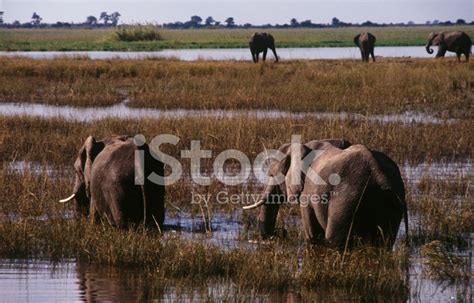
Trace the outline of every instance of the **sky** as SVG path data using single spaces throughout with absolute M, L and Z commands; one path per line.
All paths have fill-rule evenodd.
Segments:
M 53 23 L 57 21 L 70 22 L 82 22 L 90 15 L 98 16 L 103 11 L 110 13 L 117 11 L 122 15 L 121 21 L 127 23 L 164 23 L 189 20 L 191 15 L 198 15 L 205 19 L 208 15 L 219 21 L 223 21 L 228 17 L 234 17 L 236 24 L 250 23 L 255 24 L 287 24 L 292 17 L 300 21 L 309 19 L 316 23 L 330 23 L 332 18 L 336 17 L 345 22 L 361 23 L 368 20 L 380 23 L 392 23 L 413 21 L 419 23 L 437 19 L 441 21 L 463 19 L 469 22 L 474 20 L 474 0 L 312 0 L 265 0 L 261 1 L 243 0 L 139 0 L 135 1 L 125 0 L 0 0 L 0 11 L 4 11 L 4 22 L 11 22 L 17 20 L 24 22 L 30 21 L 33 12 L 39 13 L 45 23 Z

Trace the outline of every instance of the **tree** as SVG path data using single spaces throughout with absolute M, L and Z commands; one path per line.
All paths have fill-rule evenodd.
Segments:
M 430 22 L 429 20 L 425 22 L 425 25 L 431 25 L 431 20 Z
M 108 12 L 103 12 L 100 14 L 100 18 L 99 19 L 104 21 L 104 24 L 107 25 L 110 20 L 110 16 L 106 13 Z
M 3 24 L 5 22 L 3 20 L 3 16 L 4 12 L 2 11 L 0 11 L 0 24 Z
M 408 21 L 408 25 L 412 26 L 416 24 L 412 21 Z
M 436 19 L 436 20 L 433 21 L 432 24 L 437 25 L 441 22 L 440 21 Z
M 466 21 L 463 19 L 458 19 L 456 22 L 456 24 L 466 24 Z
M 332 17 L 332 26 L 336 27 L 340 25 L 340 20 L 338 18 L 334 17 L 333 19 Z
M 206 18 L 205 23 L 206 26 L 212 26 L 216 21 L 212 18 L 214 17 L 210 16 Z
M 293 27 L 298 27 L 299 25 L 299 24 L 296 18 L 292 18 L 290 21 L 290 25 Z
M 227 24 L 226 26 L 230 28 L 235 26 L 235 22 L 233 17 L 230 17 L 226 19 L 225 22 Z
M 35 12 L 34 12 L 31 18 L 32 19 L 31 24 L 35 26 L 39 26 L 42 20 L 42 18 Z
M 192 16 L 190 21 L 191 25 L 191 26 L 195 27 L 199 27 L 201 25 L 202 19 L 200 16 L 195 15 L 193 16 Z
M 311 21 L 312 20 L 304 20 L 306 21 L 302 21 L 300 24 L 300 26 L 305 27 L 311 27 L 313 25 Z
M 118 23 L 119 19 L 121 16 L 119 12 L 115 12 L 113 13 L 112 13 L 109 17 L 113 26 L 116 26 Z
M 93 26 L 97 24 L 97 20 L 98 21 L 96 17 L 91 15 L 92 16 L 88 16 L 85 23 L 86 24 Z

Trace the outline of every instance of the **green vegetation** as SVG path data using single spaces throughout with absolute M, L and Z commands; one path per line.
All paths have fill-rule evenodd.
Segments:
M 37 102 L 62 105 L 87 106 L 104 106 L 122 102 L 125 98 L 129 98 L 128 106 L 167 109 L 179 108 L 188 109 L 260 109 L 299 112 L 336 112 L 343 111 L 365 115 L 376 114 L 399 113 L 407 111 L 418 111 L 446 118 L 473 117 L 472 101 L 474 94 L 470 78 L 474 77 L 473 64 L 458 64 L 453 58 L 442 61 L 415 59 L 398 59 L 382 60 L 376 64 L 365 65 L 357 61 L 299 61 L 260 65 L 241 62 L 211 62 L 207 61 L 187 62 L 168 60 L 90 60 L 86 58 L 43 60 L 19 58 L 10 59 L 2 58 L 0 62 L 0 102 Z
M 153 25 L 136 25 L 132 26 L 121 26 L 116 30 L 115 34 L 118 41 L 125 41 L 129 42 L 134 41 L 155 41 L 162 40 L 158 27 Z
M 247 47 L 248 37 L 254 32 L 260 29 L 196 29 L 182 30 L 160 29 L 159 34 L 163 40 L 155 41 L 138 41 L 132 42 L 116 41 L 115 36 L 115 29 L 1 29 L 0 34 L 0 50 L 21 51 L 86 51 L 90 50 L 115 51 L 154 51 L 169 48 L 238 48 Z M 377 36 L 377 46 L 420 46 L 425 44 L 429 32 L 436 31 L 451 31 L 462 30 L 472 37 L 474 36 L 474 26 L 465 25 L 461 26 L 456 25 L 448 27 L 394 27 L 366 28 L 362 27 L 344 28 L 307 29 L 303 28 L 293 29 L 261 29 L 270 32 L 275 36 L 277 47 L 354 47 L 353 38 L 357 33 L 369 31 Z

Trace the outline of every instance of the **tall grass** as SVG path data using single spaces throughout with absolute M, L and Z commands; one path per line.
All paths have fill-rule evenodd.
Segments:
M 354 143 L 364 144 L 371 148 L 384 152 L 401 164 L 406 162 L 415 163 L 435 161 L 464 161 L 473 157 L 471 124 L 470 120 L 440 125 L 430 124 L 426 125 L 420 124 L 386 123 L 346 120 L 310 120 L 304 121 L 289 118 L 275 119 L 238 118 L 226 119 L 192 118 L 184 120 L 178 119 L 149 119 L 133 120 L 107 119 L 89 123 L 71 122 L 61 119 L 47 119 L 23 117 L 0 117 L 0 141 L 2 145 L 0 157 L 3 161 L 20 160 L 34 161 L 56 165 L 72 165 L 79 149 L 87 136 L 93 135 L 99 138 L 127 134 L 131 135 L 144 134 L 149 143 L 157 134 L 173 134 L 181 138 L 176 146 L 168 144 L 162 146 L 162 150 L 177 158 L 181 158 L 179 151 L 189 149 L 191 140 L 200 140 L 202 149 L 211 149 L 213 158 L 223 151 L 229 149 L 236 149 L 242 151 L 253 161 L 256 156 L 267 148 L 277 148 L 281 145 L 290 141 L 293 134 L 301 134 L 303 141 L 327 138 L 345 138 Z M 211 168 L 212 162 L 202 162 L 203 169 Z
M 119 41 L 129 41 L 127 42 L 136 41 L 154 41 L 163 39 L 157 26 L 150 24 L 146 25 L 142 25 L 138 24 L 139 25 L 130 25 L 120 26 L 115 32 L 115 38 Z
M 108 105 L 119 102 L 128 96 L 130 106 L 167 109 L 179 108 L 190 109 L 272 109 L 296 112 L 336 112 L 343 111 L 364 114 L 375 114 L 398 113 L 408 111 L 420 111 L 444 117 L 472 117 L 473 109 L 471 100 L 474 96 L 470 78 L 473 74 L 472 64 L 458 64 L 453 60 L 438 61 L 430 60 L 392 59 L 368 65 L 352 61 L 299 61 L 260 65 L 242 62 L 182 62 L 170 60 L 80 60 L 71 59 L 39 60 L 17 58 L 0 60 L 0 102 L 41 102 L 53 104 L 84 106 Z

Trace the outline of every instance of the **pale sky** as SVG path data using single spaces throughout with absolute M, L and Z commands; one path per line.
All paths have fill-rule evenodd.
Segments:
M 255 24 L 281 24 L 288 23 L 291 18 L 296 18 L 300 21 L 310 19 L 315 23 L 330 23 L 332 17 L 337 17 L 342 21 L 360 23 L 368 20 L 381 23 L 413 21 L 419 23 L 436 19 L 443 21 L 448 20 L 454 21 L 461 18 L 469 22 L 474 21 L 474 0 L 322 0 L 278 0 L 274 1 L 266 0 L 262 1 L 240 0 L 142 0 L 135 1 L 124 0 L 0 0 L 0 11 L 4 11 L 4 22 L 11 22 L 17 20 L 24 22 L 30 21 L 33 12 L 37 12 L 42 18 L 43 22 L 52 23 L 57 21 L 72 22 L 82 22 L 90 15 L 98 16 L 103 10 L 109 13 L 117 11 L 122 15 L 121 21 L 126 23 L 139 22 L 167 23 L 177 21 L 187 21 L 193 15 L 198 15 L 205 19 L 208 15 L 219 21 L 223 21 L 228 17 L 234 17 L 236 24 L 250 23 Z

